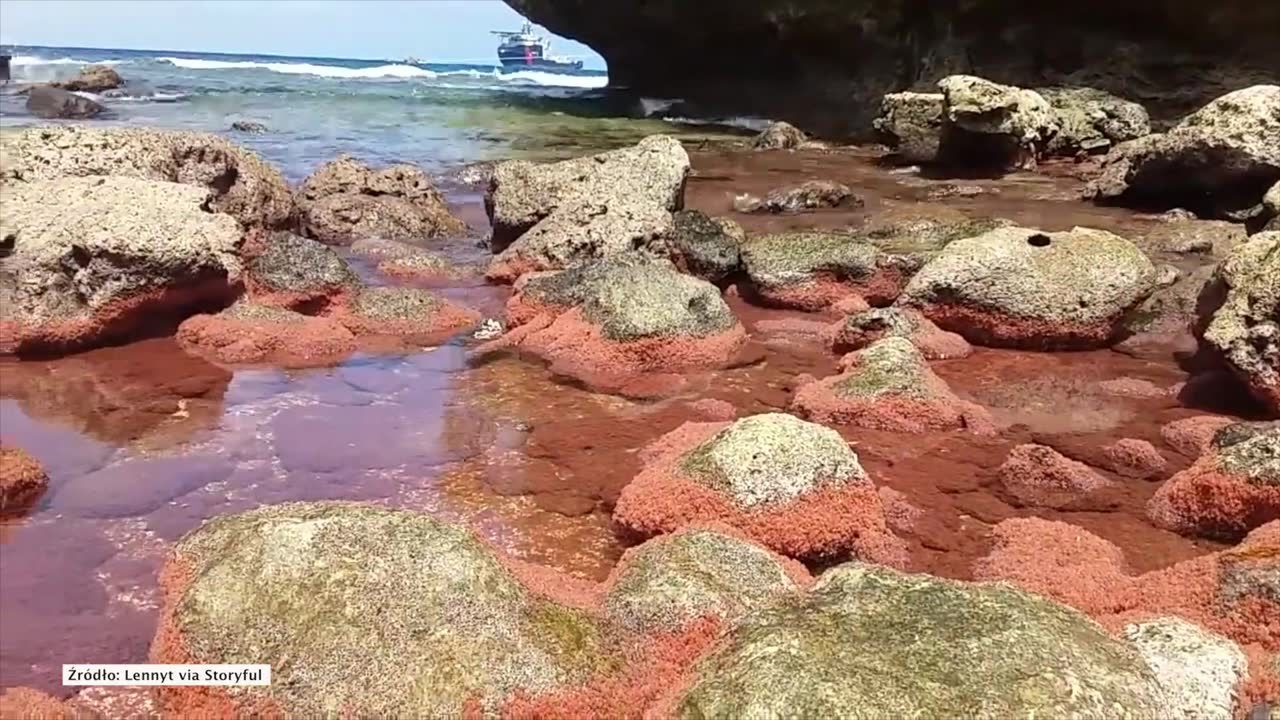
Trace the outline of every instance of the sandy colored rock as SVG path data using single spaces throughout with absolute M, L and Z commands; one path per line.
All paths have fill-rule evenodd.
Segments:
M 1126 477 L 1142 479 L 1149 479 L 1160 476 L 1166 471 L 1167 461 L 1151 443 L 1144 440 L 1129 438 L 1122 438 L 1104 447 L 1103 455 L 1112 471 Z
M 1206 344 L 1220 354 L 1256 397 L 1274 414 L 1280 414 L 1280 231 L 1257 234 L 1234 249 L 1226 261 L 1219 266 L 1217 278 L 1227 292 L 1222 305 L 1214 311 L 1203 337 Z
M 306 179 L 297 194 L 299 224 L 302 234 L 328 244 L 349 244 L 360 238 L 379 238 L 388 240 L 411 241 L 460 233 L 466 228 L 461 221 L 451 215 L 442 197 L 426 174 L 413 165 L 395 164 L 376 170 L 346 154 L 320 167 Z
M 966 165 L 992 166 L 1006 168 L 1034 167 L 1038 156 L 1043 153 L 1049 141 L 1059 130 L 1056 114 L 1047 101 L 1035 91 L 999 84 L 971 75 L 951 75 L 939 81 L 938 86 L 943 96 L 943 116 L 944 128 L 942 150 L 945 162 Z
M 944 99 L 941 93 L 899 92 L 884 95 L 879 114 L 872 126 L 894 151 L 898 158 L 909 163 L 934 163 L 938 158 L 941 144 Z
M 225 303 L 233 297 L 241 268 L 237 255 L 242 239 L 242 226 L 229 215 L 206 210 L 210 192 L 202 187 L 128 177 L 64 177 L 40 182 L 6 183 L 0 213 L 0 235 L 13 244 L 0 271 L 0 352 L 67 351 L 128 337 L 167 318 L 174 324 L 202 304 Z
M 277 232 L 268 237 L 261 250 L 246 265 L 246 284 L 256 303 L 273 304 L 289 308 L 323 305 L 356 291 L 360 284 L 359 278 L 349 265 L 330 248 L 318 242 L 287 232 Z
M 279 172 L 253 153 L 215 134 L 142 128 L 93 128 L 77 126 L 34 127 L 0 137 L 0 181 L 5 184 L 34 182 L 68 176 L 115 175 L 200 186 L 210 191 L 209 209 L 231 215 L 245 225 L 282 229 L 292 221 L 293 201 L 288 186 Z
M 51 84 L 66 91 L 98 93 L 121 87 L 124 83 L 123 79 L 114 68 L 104 65 L 87 65 L 82 68 L 76 78 L 66 81 Z
M 1150 260 L 1131 242 L 1108 232 L 1083 228 L 1050 233 L 1025 228 L 1007 227 L 951 243 L 911 279 L 898 302 L 918 308 L 942 328 L 959 333 L 974 344 L 1045 349 L 1058 349 L 1105 346 L 1113 340 L 1124 315 L 1152 291 L 1156 270 Z
M 1138 651 L 1150 667 L 1164 693 L 1167 715 L 1188 720 L 1232 720 L 1234 712 L 1237 686 L 1244 680 L 1248 669 L 1245 654 L 1234 642 L 1176 617 L 1167 617 L 1129 625 L 1125 629 L 1125 637 L 1137 647 Z
M 479 322 L 482 318 L 477 312 L 450 302 L 424 289 L 401 287 L 365 287 L 355 294 L 350 303 L 335 309 L 330 315 L 357 336 L 370 335 L 400 336 L 427 344 L 441 342 Z
M 688 154 L 674 137 L 650 136 L 636 145 L 595 155 L 542 165 L 521 161 L 503 162 L 494 168 L 485 206 L 493 226 L 492 247 L 498 253 L 488 271 L 489 278 L 509 282 L 530 271 L 563 269 L 589 260 L 642 251 L 665 257 L 667 240 L 673 229 L 672 212 L 683 208 L 684 183 L 690 168 Z
M 808 310 L 817 310 L 856 294 L 869 302 L 891 302 L 899 293 L 906 280 L 901 270 L 890 263 L 876 246 L 855 236 L 838 234 L 805 232 L 762 235 L 750 238 L 742 247 L 742 258 L 754 294 L 769 304 Z
M 694 679 L 678 703 L 677 715 L 684 718 L 729 717 L 1014 717 L 1141 718 L 1158 716 L 1164 710 L 1162 692 L 1140 655 L 1128 644 L 1111 636 L 1079 612 L 1005 585 L 964 583 L 849 563 L 826 572 L 803 601 L 749 614 L 694 671 Z
M 49 479 L 42 465 L 34 458 L 20 448 L 9 446 L 0 446 L 0 515 L 17 514 L 28 508 L 38 500 L 48 487 Z
M 1082 463 L 1069 459 L 1050 447 L 1034 444 L 1023 444 L 1014 448 L 997 472 L 1003 488 L 1024 505 L 1062 510 L 1105 510 L 1115 503 L 1102 495 L 1115 484 Z
M 273 666 L 273 685 L 229 691 L 171 687 L 160 690 L 163 711 L 174 716 L 273 714 L 310 717 L 348 713 L 364 717 L 459 717 L 468 706 L 493 713 L 515 693 L 538 694 L 585 681 L 613 664 L 598 624 L 584 612 L 540 598 L 518 581 L 491 550 L 468 531 L 421 514 L 347 503 L 299 503 L 267 507 L 211 520 L 177 544 L 164 573 L 165 608 L 151 654 L 154 662 L 180 663 L 257 662 Z
M 770 150 L 793 149 L 799 148 L 807 139 L 805 133 L 789 123 L 782 121 L 775 121 L 752 140 L 752 147 L 758 150 Z

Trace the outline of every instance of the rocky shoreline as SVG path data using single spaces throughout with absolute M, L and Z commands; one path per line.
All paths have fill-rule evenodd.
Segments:
M 734 717 L 759 715 L 1265 717 L 1280 700 L 1280 379 L 1277 204 L 1280 176 L 1280 86 L 1235 89 L 1156 135 L 1128 101 L 1091 92 L 1040 91 L 950 75 L 935 93 L 884 97 L 879 127 L 897 151 L 821 146 L 790 125 L 770 128 L 747 147 L 691 152 L 670 136 L 559 163 L 499 162 L 486 172 L 487 266 L 459 266 L 449 249 L 477 239 L 432 179 L 411 164 L 375 168 L 344 155 L 293 187 L 259 156 L 214 134 L 129 128 L 45 127 L 0 135 L 0 348 L 13 375 L 93 349 L 163 335 L 228 377 L 253 368 L 338 367 L 350 358 L 397 354 L 419 363 L 454 351 L 465 373 L 505 368 L 500 385 L 545 372 L 551 392 L 586 401 L 627 409 L 622 425 L 671 416 L 620 442 L 590 422 L 556 437 L 566 447 L 519 451 L 585 477 L 605 473 L 591 434 L 627 460 L 617 492 L 550 501 L 559 516 L 596 515 L 630 547 L 600 583 L 520 559 L 470 525 L 415 509 L 333 501 L 251 503 L 194 527 L 166 551 L 152 662 L 271 662 L 277 684 L 253 689 L 170 688 L 132 700 L 159 717 L 321 716 Z M 291 408 L 270 419 L 278 457 L 296 483 L 378 462 L 407 467 L 474 461 L 504 488 L 500 441 L 477 434 L 458 445 L 396 437 L 383 423 L 406 423 L 381 402 L 428 389 L 367 372 L 357 380 L 368 404 Z M 234 454 L 182 471 L 183 453 L 65 477 L 50 457 L 6 441 L 0 460 L 0 513 L 17 520 L 47 504 L 79 518 L 139 517 L 236 474 Z M 15 687 L 0 693 L 0 716 L 94 717 L 104 706 Z M 356 455 L 322 436 L 331 412 L 358 414 L 380 457 Z M 980 473 L 905 481 L 914 463 L 952 454 Z M 179 475 L 183 485 L 139 497 L 122 478 Z M 426 410 L 442 437 L 468 431 L 448 406 Z M 1054 373 L 1105 356 L 1085 390 Z M 1115 232 L 1055 219 L 1049 207 L 1107 220 Z M 1177 552 L 1148 559 L 1136 537 L 1179 543 Z M 470 307 L 464 287 L 482 287 L 502 302 Z M 940 182 L 929 174 L 975 169 L 977 179 Z M 1053 182 L 1066 162 L 1082 181 Z M 1167 382 L 1111 372 L 1113 363 Z M 106 506 L 94 488 L 120 488 Z

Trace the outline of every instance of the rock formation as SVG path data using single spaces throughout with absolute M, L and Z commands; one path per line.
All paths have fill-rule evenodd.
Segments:
M 463 223 L 451 215 L 443 199 L 430 180 L 421 170 L 411 165 L 398 164 L 375 170 L 351 157 L 344 155 L 320 167 L 306 179 L 297 194 L 299 226 L 303 235 L 329 244 L 349 244 L 360 238 L 378 238 L 402 241 L 419 241 L 444 235 L 460 233 L 465 229 Z

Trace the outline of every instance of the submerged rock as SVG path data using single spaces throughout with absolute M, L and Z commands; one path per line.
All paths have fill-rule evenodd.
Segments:
M 444 256 L 424 250 L 413 252 L 382 260 L 377 266 L 378 271 L 393 277 L 412 280 L 448 280 L 466 276 L 466 271 L 456 267 Z
M 1125 637 L 1135 645 L 1142 657 L 1151 668 L 1165 696 L 1165 712 L 1171 716 L 1199 720 L 1230 720 L 1234 717 L 1237 689 L 1247 676 L 1248 667 L 1246 655 L 1236 643 L 1177 617 L 1166 617 L 1128 625 L 1125 629 Z
M 1218 268 L 1217 279 L 1226 290 L 1224 302 L 1214 312 L 1203 337 L 1205 343 L 1219 354 L 1244 382 L 1256 398 L 1274 414 L 1280 414 L 1280 232 L 1268 232 L 1253 236 L 1248 242 L 1238 245 Z
M 116 70 L 109 66 L 103 65 L 88 65 L 83 67 L 75 78 L 67 81 L 52 83 L 52 86 L 68 91 L 97 93 L 121 87 L 125 82 Z
M 932 163 L 938 160 L 942 135 L 944 96 L 939 93 L 902 92 L 887 94 L 882 100 L 879 117 L 874 121 L 874 128 L 902 161 L 909 163 Z
M 902 543 L 888 531 L 879 495 L 848 444 L 833 430 L 779 412 L 744 418 L 731 423 L 690 423 L 668 434 L 644 451 L 650 458 L 644 471 L 623 490 L 613 514 L 619 525 L 644 536 L 674 531 L 693 523 L 716 521 L 736 527 L 755 540 L 784 555 L 806 558 L 830 557 L 850 552 L 865 560 L 902 566 L 906 562 Z
M 542 598 L 516 579 L 497 555 L 468 531 L 421 514 L 343 503 L 299 503 L 264 508 L 212 520 L 179 542 L 162 576 L 165 604 L 151 656 L 155 663 L 261 662 L 273 666 L 273 683 L 268 687 L 225 689 L 162 687 L 161 707 L 172 716 L 236 716 L 260 713 L 310 717 L 345 714 L 364 717 L 460 717 L 468 708 L 493 714 L 515 694 L 539 694 L 584 682 L 618 662 L 605 649 L 603 631 L 587 613 Z
M 48 488 L 49 478 L 43 466 L 34 458 L 20 448 L 11 446 L 0 446 L 0 516 L 20 513 L 33 505 Z
M 1016 717 L 1138 718 L 1159 716 L 1165 709 L 1163 694 L 1147 665 L 1131 645 L 1113 638 L 1081 613 L 1002 584 L 972 584 L 850 563 L 826 572 L 803 601 L 749 614 L 711 655 L 699 662 L 676 710 L 679 717 Z
M 1151 133 L 1150 119 L 1145 107 L 1098 89 L 1083 87 L 1047 87 L 1034 90 L 1049 102 L 1055 114 L 1059 130 L 1046 146 L 1047 153 L 1055 155 L 1068 155 L 1103 152 L 1113 145 L 1145 136 Z
M 1002 487 L 1023 505 L 1061 510 L 1106 510 L 1114 505 L 1114 501 L 1105 497 L 1105 492 L 1116 485 L 1082 463 L 1069 459 L 1050 447 L 1034 444 L 1023 444 L 1014 448 L 997 471 Z
M 792 406 L 804 416 L 820 422 L 842 424 L 901 432 L 918 432 L 965 428 L 983 434 L 993 432 L 992 420 L 985 409 L 959 399 L 940 377 L 932 372 L 924 358 L 910 341 L 901 337 L 887 337 L 841 359 L 841 374 L 802 386 L 796 393 Z
M 26 109 L 35 116 L 46 119 L 86 119 L 95 117 L 106 110 L 104 106 L 90 99 L 69 91 L 49 86 L 37 86 L 29 90 L 27 94 Z
M 1218 538 L 1235 539 L 1264 524 L 1280 518 L 1280 427 L 1271 424 L 1262 426 L 1230 425 L 1218 432 L 1206 453 L 1191 467 L 1175 475 L 1158 490 L 1147 506 L 1148 516 L 1159 526 L 1179 532 Z
M 745 231 L 735 222 L 726 218 L 712 218 L 698 210 L 682 210 L 673 214 L 673 229 L 670 242 L 670 253 L 673 260 L 683 271 L 714 283 L 722 282 L 742 269 L 741 248 L 746 239 Z
M 750 195 L 740 196 L 734 200 L 734 207 L 738 212 L 751 213 L 763 212 L 770 213 L 793 213 L 816 209 L 847 206 L 860 207 L 863 203 L 845 184 L 825 180 L 810 180 L 799 185 L 771 190 L 763 200 Z
M 372 335 L 400 336 L 422 344 L 437 344 L 481 321 L 479 313 L 452 303 L 423 289 L 399 287 L 365 287 L 358 292 L 348 304 L 337 307 L 330 315 L 357 336 Z
M 972 346 L 960 335 L 942 330 L 914 309 L 897 307 L 871 309 L 853 314 L 834 324 L 828 331 L 833 351 L 840 354 L 862 349 L 885 337 L 901 337 L 910 341 L 928 361 L 968 357 L 972 352 Z
M 797 149 L 807 141 L 805 133 L 789 123 L 782 121 L 775 121 L 752 140 L 752 147 L 759 150 Z
M 485 206 L 493 226 L 492 247 L 497 253 L 487 275 L 492 279 L 509 282 L 528 272 L 561 269 L 591 260 L 642 251 L 665 257 L 667 241 L 673 229 L 672 212 L 683 208 L 684 183 L 690 168 L 688 155 L 677 140 L 668 136 L 652 136 L 631 147 L 555 163 L 539 165 L 523 161 L 504 162 L 494 168 Z
M 210 192 L 200 187 L 126 177 L 65 177 L 46 181 L 4 184 L 4 202 L 0 204 L 0 234 L 7 246 L 0 277 L 0 353 L 65 352 L 130 337 L 154 327 L 177 322 L 203 305 L 228 303 L 234 296 L 241 268 L 237 255 L 242 239 L 242 227 L 232 216 L 207 210 Z
M 356 291 L 361 284 L 359 278 L 349 265 L 328 246 L 287 232 L 277 232 L 268 237 L 258 252 L 248 261 L 245 276 L 246 285 L 255 303 L 273 305 L 294 309 L 324 306 L 332 302 L 340 302 L 343 297 Z
M 247 120 L 232 121 L 230 128 L 234 131 L 250 134 L 263 134 L 269 132 L 269 128 L 263 123 L 257 121 Z
M 300 229 L 303 235 L 331 244 L 349 244 L 360 238 L 380 238 L 389 240 L 412 241 L 458 233 L 465 229 L 464 224 L 450 213 L 442 197 L 427 176 L 419 168 L 406 164 L 396 164 L 377 170 L 344 154 L 319 168 L 305 180 L 297 196 Z
M 803 232 L 763 235 L 750 238 L 741 248 L 742 258 L 753 294 L 770 305 L 808 310 L 819 310 L 852 296 L 858 296 L 870 303 L 884 304 L 894 301 L 908 280 L 901 267 L 875 245 L 857 236 L 826 233 Z
M 975 76 L 955 75 L 941 79 L 938 84 L 943 96 L 944 127 L 942 141 L 944 159 L 947 163 L 1008 168 L 1034 167 L 1039 156 L 1059 129 L 1056 114 L 1047 101 L 1035 91 L 998 84 Z
M 1090 183 L 1087 193 L 1096 199 L 1150 206 L 1191 208 L 1202 214 L 1221 216 L 1255 206 L 1270 186 L 1280 180 L 1280 85 L 1258 85 L 1225 94 L 1182 121 L 1167 133 L 1152 135 L 1119 145 L 1106 156 L 1100 175 Z
M 141 128 L 92 128 L 76 126 L 36 127 L 0 137 L 0 182 L 7 187 L 14 183 L 29 183 L 69 176 L 95 176 L 110 175 L 180 183 L 209 190 L 208 210 L 231 215 L 247 227 L 283 228 L 292 222 L 293 200 L 283 176 L 255 154 L 214 134 Z
M 714 525 L 687 528 L 646 542 L 627 551 L 606 583 L 607 590 L 603 604 L 606 619 L 631 633 L 671 632 L 710 615 L 734 623 L 748 612 L 775 605 L 799 594 L 809 575 L 801 565 L 778 556 L 758 545 L 738 536 L 737 531 Z
M 515 329 L 476 351 L 482 354 L 509 347 L 537 356 L 549 364 L 551 371 L 605 391 L 633 395 L 663 394 L 684 385 L 685 379 L 676 373 L 722 368 L 733 362 L 746 341 L 746 333 L 713 284 L 678 272 L 669 263 L 625 256 L 578 266 L 569 270 L 531 275 L 519 286 L 507 309 L 508 324 Z
M 951 243 L 910 280 L 899 302 L 916 307 L 941 327 L 959 333 L 974 344 L 1049 349 L 1108 346 L 1115 338 L 1125 314 L 1152 291 L 1156 271 L 1150 260 L 1131 242 L 1105 231 L 1079 228 L 1066 232 L 1048 233 L 1027 228 L 1007 227 Z
M 331 318 L 308 316 L 279 306 L 258 304 L 243 300 L 216 314 L 201 314 L 189 318 L 179 326 L 176 339 L 184 350 L 222 364 L 248 364 L 267 363 L 289 367 L 300 367 L 330 364 L 356 350 L 355 336 L 345 327 Z

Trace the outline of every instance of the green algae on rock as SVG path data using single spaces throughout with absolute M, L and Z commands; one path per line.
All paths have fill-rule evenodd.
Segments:
M 165 572 L 166 607 L 152 655 L 156 662 L 267 663 L 274 669 L 271 687 L 229 689 L 220 707 L 236 713 L 269 707 L 286 716 L 459 717 L 471 701 L 491 713 L 515 693 L 539 694 L 584 681 L 613 666 L 600 625 L 585 613 L 538 597 L 521 584 L 490 549 L 469 531 L 422 514 L 347 503 L 293 503 L 216 518 L 181 540 Z M 166 688 L 162 698 L 167 711 L 181 715 L 208 710 L 209 698 L 188 688 Z
M 1155 266 L 1133 243 L 1106 231 L 1078 228 L 1065 232 L 1044 232 L 1028 228 L 1006 227 L 951 243 L 910 280 L 899 302 L 916 307 L 941 327 L 958 333 L 974 344 L 1051 349 L 1105 346 L 1114 339 L 1126 313 L 1153 291 Z
M 752 611 L 773 605 L 799 592 L 800 588 L 793 575 L 804 573 L 798 564 L 789 573 L 784 560 L 754 543 L 713 527 L 695 527 L 645 542 L 627 553 L 611 577 L 604 601 L 605 616 L 608 620 L 633 633 L 672 631 L 704 617 L 713 616 L 731 622 Z
M 1157 717 L 1165 710 L 1163 694 L 1149 668 L 1132 646 L 1109 636 L 1100 626 L 1076 611 L 1004 584 L 972 584 L 848 563 L 827 572 L 804 599 L 749 614 L 730 632 L 718 649 L 695 667 L 693 681 L 678 703 L 677 714 L 683 718 L 785 717 L 801 718 L 970 717 L 1071 717 L 1101 720 Z
M 1225 298 L 1220 307 L 1215 310 L 1204 334 L 1204 342 L 1218 352 L 1258 399 L 1274 414 L 1280 414 L 1280 279 L 1280 232 L 1258 233 L 1235 248 L 1218 269 L 1217 278 L 1226 290 Z

